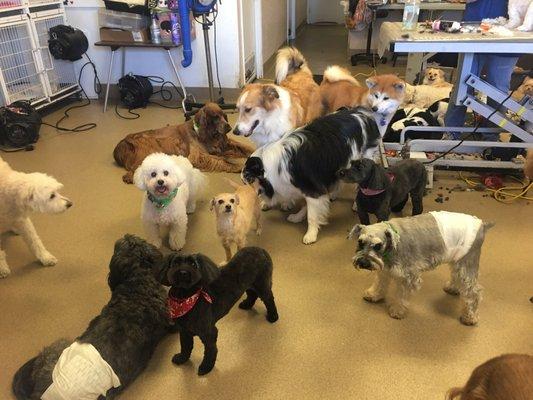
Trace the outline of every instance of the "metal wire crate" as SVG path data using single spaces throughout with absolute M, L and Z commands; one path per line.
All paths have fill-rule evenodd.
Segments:
M 18 100 L 29 100 L 32 102 L 37 102 L 46 98 L 45 83 L 40 71 L 39 60 L 35 53 L 36 48 L 29 22 L 27 21 L 19 21 L 0 26 L 0 84 L 2 100 L 3 104 L 9 104 Z
M 71 88 L 77 86 L 77 79 L 73 63 L 71 61 L 54 59 L 48 49 L 49 29 L 55 26 L 66 23 L 65 13 L 60 13 L 54 15 L 39 17 L 31 20 L 36 32 L 38 40 L 38 46 L 48 80 L 49 96 L 54 96 L 63 91 Z

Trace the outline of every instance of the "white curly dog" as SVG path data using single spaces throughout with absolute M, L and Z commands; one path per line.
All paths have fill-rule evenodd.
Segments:
M 197 195 L 205 183 L 206 177 L 199 170 L 194 168 L 187 158 L 180 156 L 172 156 L 161 153 L 153 153 L 145 158 L 134 174 L 134 182 L 137 187 L 146 192 L 143 202 L 141 214 L 147 241 L 157 247 L 161 247 L 163 238 L 168 234 L 170 248 L 176 251 L 182 249 L 185 244 L 188 220 L 187 214 L 193 213 L 196 208 Z
M 45 174 L 36 172 L 32 173 L 26 173 L 15 171 L 8 164 L 0 158 L 0 235 L 9 231 L 20 234 L 39 261 L 46 266 L 54 266 L 58 260 L 45 248 L 28 215 L 33 211 L 48 213 L 59 213 L 63 212 L 72 206 L 72 202 L 67 198 L 59 194 L 59 190 L 64 186 L 53 178 Z M 6 255 L 1 246 L 1 235 L 0 238 L 0 278 L 6 278 L 11 272 L 6 260 Z

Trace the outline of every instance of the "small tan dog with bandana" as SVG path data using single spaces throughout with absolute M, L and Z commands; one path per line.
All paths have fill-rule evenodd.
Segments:
M 211 210 L 215 210 L 217 221 L 217 232 L 221 239 L 226 255 L 226 263 L 232 258 L 231 246 L 235 244 L 238 250 L 246 246 L 246 237 L 251 228 L 253 219 L 255 218 L 256 224 L 256 234 L 260 235 L 262 230 L 261 217 L 261 204 L 256 189 L 249 185 L 240 185 L 228 179 L 227 179 L 231 186 L 236 189 L 234 193 L 220 193 L 211 200 Z

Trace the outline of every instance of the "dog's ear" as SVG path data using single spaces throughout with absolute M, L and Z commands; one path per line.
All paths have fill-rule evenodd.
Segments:
M 397 92 L 404 93 L 405 91 L 405 84 L 402 82 L 398 82 L 393 85 L 393 86 Z
M 135 185 L 136 186 L 141 190 L 145 191 L 147 190 L 146 181 L 145 183 L 144 169 L 142 165 L 142 164 L 134 171 L 133 181 Z
M 375 78 L 373 77 L 369 78 L 367 78 L 365 82 L 366 82 L 367 87 L 371 89 L 372 88 L 374 88 L 377 84 L 377 82 Z
M 168 286 L 172 285 L 168 278 L 168 271 L 172 266 L 175 260 L 179 256 L 175 253 L 171 253 L 165 257 L 158 263 L 155 264 L 152 269 L 152 273 L 155 279 L 163 285 Z
M 279 94 L 277 90 L 274 86 L 270 85 L 267 85 L 263 87 L 263 94 L 271 101 L 272 101 L 279 98 Z
M 235 194 L 235 204 L 238 205 L 239 205 L 240 200 L 238 194 Z
M 357 225 L 354 225 L 348 234 L 347 239 L 351 240 L 352 239 L 357 239 L 362 231 L 363 225 L 359 224 L 355 224 Z
M 440 78 L 444 79 L 444 75 L 445 75 L 443 70 L 442 69 L 438 69 L 438 73 L 440 77 Z
M 197 266 L 199 270 L 202 277 L 202 285 L 207 286 L 210 284 L 220 276 L 220 271 L 214 262 L 206 256 L 202 254 L 197 254 L 192 257 Z
M 194 121 L 197 126 L 201 128 L 202 131 L 206 131 L 208 122 L 207 112 L 203 106 L 194 116 Z
M 214 196 L 211 200 L 210 205 L 210 211 L 214 211 L 213 210 L 215 206 L 215 200 Z
M 389 178 L 386 174 L 384 168 L 380 165 L 376 164 L 373 160 L 367 159 L 362 159 L 365 166 L 365 170 L 368 167 L 369 173 L 367 180 L 367 187 L 374 189 L 381 190 L 386 188 L 388 183 L 390 182 Z
M 389 251 L 397 248 L 399 242 L 399 238 L 398 234 L 394 232 L 392 228 L 388 226 L 385 231 L 386 247 L 386 251 Z

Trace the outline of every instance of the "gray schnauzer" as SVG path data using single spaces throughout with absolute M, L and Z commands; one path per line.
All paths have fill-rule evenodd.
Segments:
M 337 175 L 341 180 L 350 183 L 358 183 L 359 187 L 355 201 L 360 222 L 365 225 L 370 225 L 369 213 L 375 214 L 379 222 L 388 220 L 391 212 L 401 212 L 405 205 L 410 194 L 412 203 L 412 215 L 417 215 L 423 212 L 423 200 L 427 178 L 427 173 L 423 164 L 417 160 L 409 159 L 400 161 L 387 170 L 370 159 L 359 159 L 351 162 L 350 168 L 338 170 Z
M 481 298 L 481 287 L 478 283 L 478 273 L 481 249 L 487 229 L 493 226 L 493 223 L 484 222 L 476 217 L 464 214 L 440 211 L 378 223 L 369 226 L 355 225 L 347 238 L 356 238 L 358 243 L 356 252 L 353 258 L 353 265 L 360 269 L 376 270 L 377 274 L 375 282 L 364 294 L 364 299 L 373 303 L 384 300 L 391 278 L 396 284 L 396 294 L 389 299 L 389 316 L 398 319 L 404 318 L 407 311 L 409 298 L 413 291 L 419 289 L 421 282 L 421 273 L 435 268 L 442 263 L 450 263 L 451 279 L 444 288 L 445 292 L 452 295 L 460 295 L 464 303 L 464 307 L 460 320 L 464 325 L 475 325 L 478 320 L 478 308 Z

